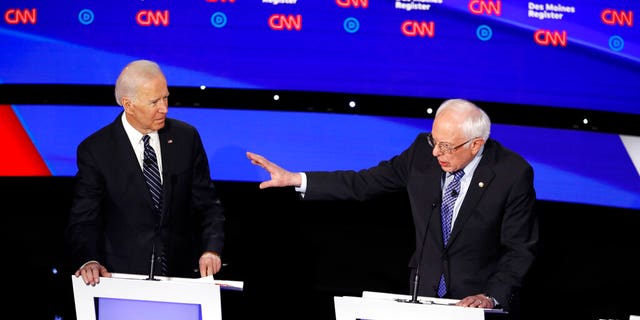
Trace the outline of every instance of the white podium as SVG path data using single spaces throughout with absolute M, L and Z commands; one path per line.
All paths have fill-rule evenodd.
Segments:
M 214 281 L 213 276 L 195 279 L 156 276 L 154 280 L 146 280 L 148 276 L 114 273 L 111 278 L 100 278 L 100 283 L 95 286 L 86 285 L 82 279 L 71 274 L 77 320 L 102 320 L 117 319 L 124 314 L 130 319 L 173 319 L 186 320 L 190 319 L 213 320 L 221 320 L 220 286 L 230 286 L 240 290 L 242 286 L 241 282 L 224 281 L 219 284 Z
M 460 307 L 454 305 L 458 300 L 434 298 L 428 297 L 417 297 L 421 303 L 415 303 L 403 302 L 411 299 L 411 296 L 376 292 L 364 291 L 362 297 L 344 296 L 338 296 L 334 297 L 334 301 L 336 320 L 353 320 L 360 319 L 393 320 L 433 319 L 438 320 L 482 320 L 487 309 Z

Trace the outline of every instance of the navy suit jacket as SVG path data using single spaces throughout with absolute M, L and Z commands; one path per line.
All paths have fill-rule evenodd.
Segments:
M 224 211 L 211 179 L 208 161 L 199 133 L 193 126 L 181 121 L 167 118 L 164 127 L 159 132 L 163 169 L 163 205 L 161 214 L 155 211 L 136 155 L 122 124 L 121 113 L 114 121 L 86 138 L 77 148 L 77 165 L 76 186 L 67 231 L 73 263 L 76 268 L 89 260 L 97 260 L 108 268 L 110 272 L 141 274 L 149 274 L 152 251 L 166 256 L 169 276 L 198 277 L 198 258 L 207 249 L 221 254 L 224 241 Z
M 398 155 L 373 167 L 358 171 L 307 172 L 308 182 L 304 200 L 367 200 L 386 192 L 406 191 L 409 197 L 415 228 L 415 250 L 409 262 L 413 274 L 417 268 L 420 276 L 418 295 L 436 296 L 438 284 L 441 274 L 445 274 L 448 291 L 447 297 L 458 299 L 481 293 L 487 294 L 497 299 L 505 309 L 509 309 L 534 261 L 538 237 L 538 223 L 534 208 L 536 197 L 533 184 L 533 169 L 522 157 L 504 147 L 493 139 L 488 139 L 484 147 L 483 156 L 476 169 L 452 230 L 447 247 L 443 247 L 440 208 L 442 194 L 441 183 L 443 172 L 432 152 L 432 147 L 428 144 L 426 132 L 418 135 L 410 147 Z

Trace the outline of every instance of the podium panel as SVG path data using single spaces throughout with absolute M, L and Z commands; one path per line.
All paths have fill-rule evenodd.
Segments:
M 360 319 L 383 320 L 412 320 L 423 319 L 446 320 L 483 320 L 485 309 L 475 308 L 460 307 L 453 305 L 457 300 L 420 297 L 417 299 L 422 303 L 415 303 L 403 302 L 411 299 L 410 296 L 364 291 L 362 297 L 343 296 L 334 298 L 336 320 L 355 320 Z
M 127 318 L 165 320 L 221 320 L 220 286 L 215 284 L 212 276 L 196 279 L 168 277 L 157 277 L 153 280 L 146 280 L 146 276 L 114 273 L 111 278 L 100 278 L 100 283 L 95 286 L 86 285 L 81 277 L 71 276 L 74 296 L 77 320 L 103 320 L 118 319 L 118 315 L 127 314 Z M 145 310 L 152 310 L 152 313 Z

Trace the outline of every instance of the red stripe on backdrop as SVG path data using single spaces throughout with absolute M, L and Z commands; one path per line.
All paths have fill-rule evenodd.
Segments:
M 14 112 L 10 105 L 0 105 L 0 140 L 2 143 L 2 156 L 0 156 L 0 176 L 52 176 L 50 172 L 35 146 L 22 126 L 20 121 Z

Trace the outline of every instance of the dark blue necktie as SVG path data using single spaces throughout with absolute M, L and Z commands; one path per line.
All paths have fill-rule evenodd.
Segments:
M 143 174 L 152 199 L 154 206 L 158 213 L 161 213 L 162 197 L 162 187 L 158 165 L 156 154 L 152 146 L 149 144 L 150 136 L 146 135 L 143 137 L 144 147 L 143 170 Z
M 455 202 L 460 192 L 460 180 L 464 174 L 464 170 L 460 170 L 453 173 L 454 177 L 452 181 L 449 183 L 444 192 L 441 208 L 442 225 L 442 229 L 444 245 L 446 247 L 448 242 L 451 230 L 453 213 Z M 442 274 L 438 287 L 438 296 L 443 297 L 447 292 L 444 274 Z

